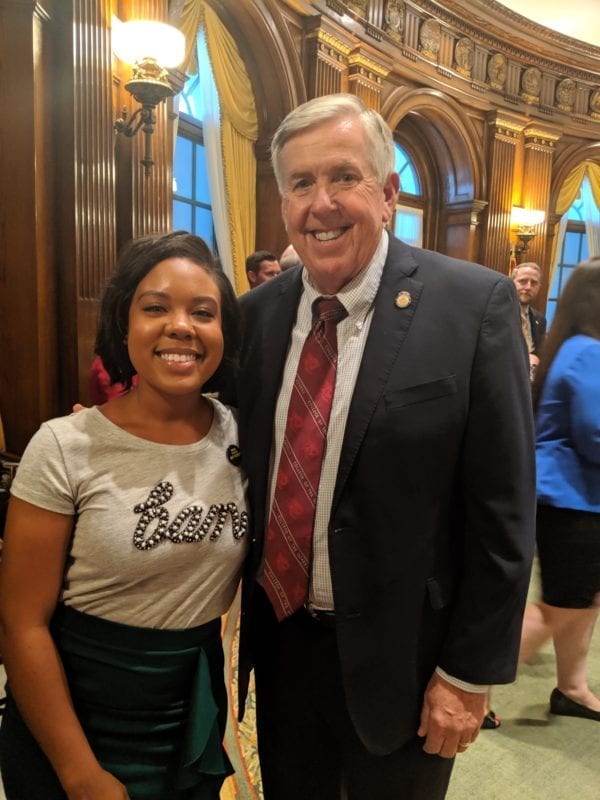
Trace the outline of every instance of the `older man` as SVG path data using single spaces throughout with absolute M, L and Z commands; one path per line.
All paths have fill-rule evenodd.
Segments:
M 315 98 L 291 112 L 273 137 L 272 156 L 288 236 L 304 264 L 242 299 L 245 327 L 239 395 L 241 456 L 249 478 L 256 537 L 244 584 L 239 685 L 244 698 L 250 666 L 255 666 L 259 749 L 266 800 L 339 800 L 342 791 L 349 800 L 437 800 L 445 796 L 455 753 L 464 751 L 478 736 L 488 685 L 513 681 L 533 548 L 534 485 L 532 419 L 527 369 L 512 281 L 489 269 L 405 245 L 385 230 L 394 212 L 398 186 L 392 136 L 382 118 L 349 94 Z

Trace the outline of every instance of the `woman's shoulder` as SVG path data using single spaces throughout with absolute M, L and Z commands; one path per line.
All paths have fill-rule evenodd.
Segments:
M 558 352 L 556 359 L 562 361 L 567 368 L 570 364 L 575 364 L 589 359 L 594 360 L 600 358 L 600 340 L 594 338 L 583 334 L 578 334 L 569 338 L 563 343 Z
M 56 436 L 62 437 L 72 435 L 77 435 L 83 433 L 89 433 L 90 429 L 96 428 L 101 425 L 101 415 L 95 405 L 70 414 L 52 418 L 42 423 L 39 430 L 51 432 Z

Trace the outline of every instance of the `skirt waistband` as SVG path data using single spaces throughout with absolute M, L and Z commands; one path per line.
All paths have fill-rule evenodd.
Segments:
M 50 627 L 57 630 L 64 628 L 77 636 L 89 637 L 100 642 L 108 641 L 114 647 L 128 649 L 139 649 L 163 652 L 200 646 L 220 635 L 221 619 L 217 618 L 202 625 L 187 629 L 172 629 L 144 628 L 116 622 L 91 615 L 62 604 L 57 604 Z

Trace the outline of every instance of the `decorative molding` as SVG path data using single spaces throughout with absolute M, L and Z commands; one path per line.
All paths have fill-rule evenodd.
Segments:
M 475 46 L 473 41 L 467 37 L 462 37 L 456 42 L 455 51 L 456 69 L 458 73 L 464 77 L 471 78 L 475 57 Z
M 328 47 L 346 58 L 352 50 L 352 46 L 347 45 L 329 33 L 320 29 L 317 31 L 317 37 L 320 47 L 323 46 Z
M 501 51 L 505 54 L 520 59 L 523 67 L 536 66 L 544 70 L 592 82 L 598 82 L 598 75 L 562 62 L 552 60 L 531 52 L 524 43 L 522 47 L 510 44 L 508 32 L 501 31 L 482 20 L 475 20 L 481 24 L 481 28 L 464 20 L 459 14 L 465 11 L 465 0 L 444 0 L 445 8 L 440 6 L 435 0 L 418 0 L 418 6 L 423 12 L 433 15 L 438 20 L 446 23 L 478 43 L 484 44 L 491 50 Z M 530 26 L 526 25 L 529 21 L 492 0 L 485 0 L 495 11 L 503 13 L 505 17 L 512 15 L 512 21 L 520 28 L 529 28 L 536 33 L 549 30 L 532 22 Z M 600 58 L 600 49 L 590 45 L 589 48 L 582 47 L 581 53 L 596 59 Z M 572 45 L 576 41 L 579 45 L 579 41 L 556 33 L 556 40 L 564 40 L 565 46 Z M 447 9 L 453 9 L 457 12 L 453 13 Z M 558 46 L 553 42 L 553 48 Z
M 419 43 L 422 56 L 431 60 L 437 60 L 440 47 L 441 27 L 437 19 L 427 19 L 422 22 L 419 31 Z
M 371 74 L 379 79 L 387 77 L 391 69 L 384 67 L 358 51 L 348 56 L 348 66 L 356 69 L 360 69 L 362 73 L 371 78 Z
M 346 13 L 347 9 L 344 3 L 340 2 L 337 0 L 327 0 L 327 7 L 331 8 L 334 12 L 340 15 L 344 15 Z
M 404 0 L 387 0 L 384 13 L 384 30 L 388 36 L 398 42 L 402 41 L 404 32 L 406 8 Z

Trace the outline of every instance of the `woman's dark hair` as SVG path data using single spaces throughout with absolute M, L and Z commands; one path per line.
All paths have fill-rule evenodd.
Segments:
M 220 291 L 224 353 L 222 361 L 215 373 L 203 387 L 203 391 L 215 392 L 233 385 L 237 369 L 241 337 L 240 314 L 237 298 L 227 277 L 217 265 L 216 259 L 203 239 L 184 231 L 176 231 L 165 234 L 153 234 L 135 239 L 126 244 L 120 252 L 115 270 L 106 288 L 102 299 L 95 345 L 95 352 L 100 356 L 112 382 L 120 382 L 130 389 L 135 372 L 129 357 L 126 340 L 130 306 L 137 287 L 142 280 L 159 262 L 171 258 L 186 258 L 205 270 L 214 280 Z
M 578 334 L 585 335 L 600 340 L 600 257 L 595 257 L 577 266 L 559 298 L 554 319 L 543 345 L 532 388 L 534 408 L 536 408 L 551 364 L 564 341 Z

